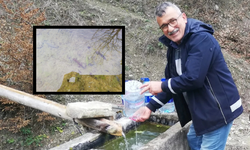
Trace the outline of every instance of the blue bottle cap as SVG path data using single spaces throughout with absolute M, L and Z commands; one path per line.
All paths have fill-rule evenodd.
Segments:
M 173 98 L 169 100 L 168 103 L 169 103 L 173 102 Z
M 151 80 L 149 78 L 145 77 L 140 79 L 142 80 L 140 81 L 145 82 L 149 82 Z
M 164 78 L 161 79 L 162 82 L 167 80 Z
M 147 96 L 146 94 L 145 99 L 145 104 L 149 103 L 153 96 L 154 95 L 149 95 Z

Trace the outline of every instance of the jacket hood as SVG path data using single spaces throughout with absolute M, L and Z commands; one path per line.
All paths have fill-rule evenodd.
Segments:
M 214 31 L 211 25 L 210 25 L 198 20 L 190 18 L 189 19 L 188 17 L 187 22 L 184 35 L 181 41 L 183 41 L 188 34 L 196 33 L 201 32 L 207 32 L 213 35 Z M 159 39 L 159 41 L 167 46 L 172 46 L 174 42 L 173 42 L 164 35 L 162 35 Z

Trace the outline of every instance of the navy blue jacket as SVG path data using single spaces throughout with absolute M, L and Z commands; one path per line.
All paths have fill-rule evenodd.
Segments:
M 164 35 L 158 39 L 168 47 L 167 56 L 168 62 L 165 69 L 165 74 L 166 80 L 162 84 L 162 88 L 163 92 L 152 98 L 150 102 L 147 106 L 150 110 L 154 111 L 173 98 L 178 116 L 182 127 L 191 120 L 192 120 L 197 135 L 201 135 L 217 129 L 232 121 L 243 112 L 241 101 L 237 88 L 225 61 L 218 42 L 213 36 L 213 30 L 210 25 L 194 19 L 188 19 L 186 26 L 184 35 L 179 45 L 169 39 Z M 180 59 L 176 59 L 176 51 L 179 51 Z

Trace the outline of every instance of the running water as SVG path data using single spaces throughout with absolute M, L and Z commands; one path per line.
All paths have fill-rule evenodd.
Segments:
M 137 129 L 135 124 L 135 128 L 136 138 L 136 145 L 138 145 L 137 140 Z
M 136 123 L 136 122 L 138 115 L 136 116 L 129 117 L 132 121 Z M 135 124 L 135 128 L 136 140 L 136 145 L 138 145 L 137 140 L 137 129 Z
M 126 134 L 125 136 L 124 132 L 122 132 L 123 137 L 124 137 L 126 148 L 126 150 L 130 150 L 128 148 L 128 143 L 126 138 Z

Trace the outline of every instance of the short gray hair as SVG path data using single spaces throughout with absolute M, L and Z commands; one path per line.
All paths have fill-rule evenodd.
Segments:
M 181 10 L 178 8 L 180 7 L 178 7 L 174 4 L 170 2 L 163 2 L 162 4 L 158 5 L 155 12 L 156 16 L 161 17 L 162 17 L 165 12 L 165 10 L 168 8 L 166 7 L 171 7 L 177 10 L 177 12 L 181 14 Z

